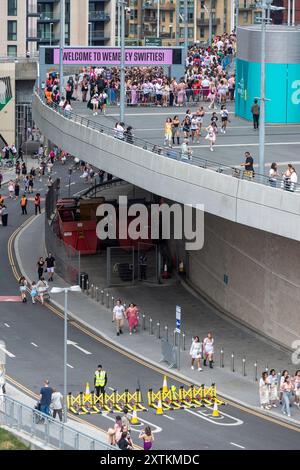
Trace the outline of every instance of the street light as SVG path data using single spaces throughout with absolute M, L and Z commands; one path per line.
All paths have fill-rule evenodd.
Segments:
M 157 38 L 161 37 L 160 36 L 160 0 L 157 0 Z
M 51 21 L 50 26 L 50 46 L 52 46 L 52 36 L 53 24 Z
M 118 8 L 120 5 L 121 27 L 120 43 L 121 49 L 120 74 L 120 122 L 124 122 L 125 118 L 125 12 L 126 0 L 118 0 Z
M 81 292 L 81 289 L 79 285 L 74 285 L 76 286 L 66 287 L 68 288 L 53 287 L 50 292 L 53 294 L 58 294 L 64 292 L 65 296 L 64 307 L 64 388 L 63 393 L 64 397 L 64 422 L 67 423 L 67 320 L 68 292 Z
M 262 15 L 261 22 L 262 20 L 261 35 L 261 64 L 260 87 L 260 112 L 259 135 L 259 174 L 264 175 L 265 171 L 265 156 L 264 152 L 265 148 L 265 102 L 267 101 L 265 95 L 265 71 L 266 49 L 266 27 L 267 17 L 266 12 L 270 10 L 278 11 L 285 9 L 282 7 L 276 7 L 271 5 L 273 0 L 263 0 L 257 5 L 262 11 Z
M 88 22 L 89 36 L 89 46 L 92 46 L 92 22 Z
M 60 97 L 64 96 L 63 95 L 63 56 L 65 40 L 65 0 L 60 0 L 60 51 L 59 72 L 60 76 L 59 85 Z

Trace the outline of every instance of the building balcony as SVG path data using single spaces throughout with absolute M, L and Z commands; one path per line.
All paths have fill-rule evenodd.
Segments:
M 198 18 L 197 21 L 197 26 L 203 27 L 204 26 L 209 26 L 209 19 L 204 19 Z M 220 25 L 220 18 L 214 18 L 212 21 L 212 25 L 215 26 Z
M 150 10 L 157 10 L 157 3 L 152 0 L 148 0 L 143 3 L 142 8 L 145 10 L 149 9 Z M 174 11 L 176 7 L 174 3 L 168 2 L 164 3 L 166 4 L 160 4 L 160 10 L 167 11 Z
M 156 24 L 157 23 L 157 19 L 156 17 L 152 17 L 146 16 L 143 19 L 144 23 Z
M 56 16 L 51 12 L 43 12 L 39 14 L 38 22 L 41 23 L 43 23 L 56 22 L 56 23 L 60 21 L 60 18 Z
M 103 11 L 90 11 L 89 14 L 89 21 L 106 21 L 104 22 L 110 21 L 110 15 L 107 13 Z
M 35 17 L 39 18 L 40 17 L 40 13 L 37 11 L 37 7 L 32 5 L 28 7 L 27 13 L 27 17 Z

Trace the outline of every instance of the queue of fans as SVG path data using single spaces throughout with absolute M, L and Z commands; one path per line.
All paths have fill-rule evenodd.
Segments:
M 189 48 L 185 66 L 185 75 L 180 79 L 170 78 L 163 67 L 128 67 L 125 72 L 126 94 L 127 105 L 136 106 L 140 105 L 173 106 L 181 107 L 189 104 L 196 103 L 203 99 L 210 102 L 210 107 L 214 108 L 217 103 L 223 104 L 228 100 L 234 100 L 235 82 L 235 75 L 230 71 L 236 48 L 236 36 L 232 34 L 224 34 L 220 36 L 216 36 L 211 47 L 206 48 L 196 45 Z M 71 100 L 81 100 L 87 103 L 88 107 L 93 110 L 93 115 L 97 114 L 99 110 L 105 113 L 107 105 L 118 105 L 120 93 L 120 76 L 118 67 L 106 68 L 92 66 L 84 69 L 73 77 L 69 77 L 65 87 L 65 95 L 61 97 L 59 93 L 59 79 L 56 72 L 51 72 L 43 86 L 47 103 L 60 105 L 67 113 L 71 111 Z

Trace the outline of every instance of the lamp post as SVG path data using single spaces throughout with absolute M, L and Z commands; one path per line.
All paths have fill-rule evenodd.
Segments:
M 63 55 L 65 40 L 65 0 L 60 0 L 60 53 L 59 70 L 60 78 L 59 85 L 60 97 L 64 96 L 63 95 Z
M 265 93 L 265 72 L 266 50 L 266 14 L 267 10 L 271 9 L 272 0 L 264 0 L 258 5 L 262 9 L 262 13 L 261 40 L 261 64 L 260 87 L 260 112 L 259 135 L 259 174 L 264 176 L 265 170 L 265 153 L 264 155 L 265 147 L 265 104 L 266 100 Z
M 184 0 L 184 41 L 185 53 L 185 57 L 189 56 L 188 55 L 188 0 Z
M 64 422 L 67 423 L 67 319 L 68 297 L 68 292 L 80 292 L 81 290 L 80 285 L 76 285 L 68 288 L 53 287 L 50 292 L 54 294 L 64 293 L 64 350 L 64 378 L 63 397 L 64 407 L 63 405 L 64 413 Z
M 237 34 L 237 29 L 239 25 L 239 0 L 235 0 L 235 31 Z
M 118 6 L 120 3 L 121 25 L 121 34 L 120 38 L 121 44 L 120 43 L 121 49 L 120 73 L 120 122 L 124 122 L 125 118 L 125 10 L 126 0 L 118 0 Z
M 50 44 L 48 45 L 52 46 L 52 34 L 53 28 L 53 24 L 51 21 L 50 26 Z
M 88 22 L 89 34 L 89 46 L 92 46 L 92 22 Z
M 160 0 L 157 0 L 157 38 L 161 37 L 160 36 Z

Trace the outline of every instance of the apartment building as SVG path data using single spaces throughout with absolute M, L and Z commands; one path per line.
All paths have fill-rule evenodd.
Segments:
M 31 56 L 35 55 L 41 45 L 55 45 L 59 43 L 60 31 L 60 0 L 0 0 L 0 56 L 25 57 L 28 50 Z M 115 26 L 116 0 L 65 0 L 65 45 L 84 46 L 90 45 L 94 46 L 114 45 L 115 37 Z

